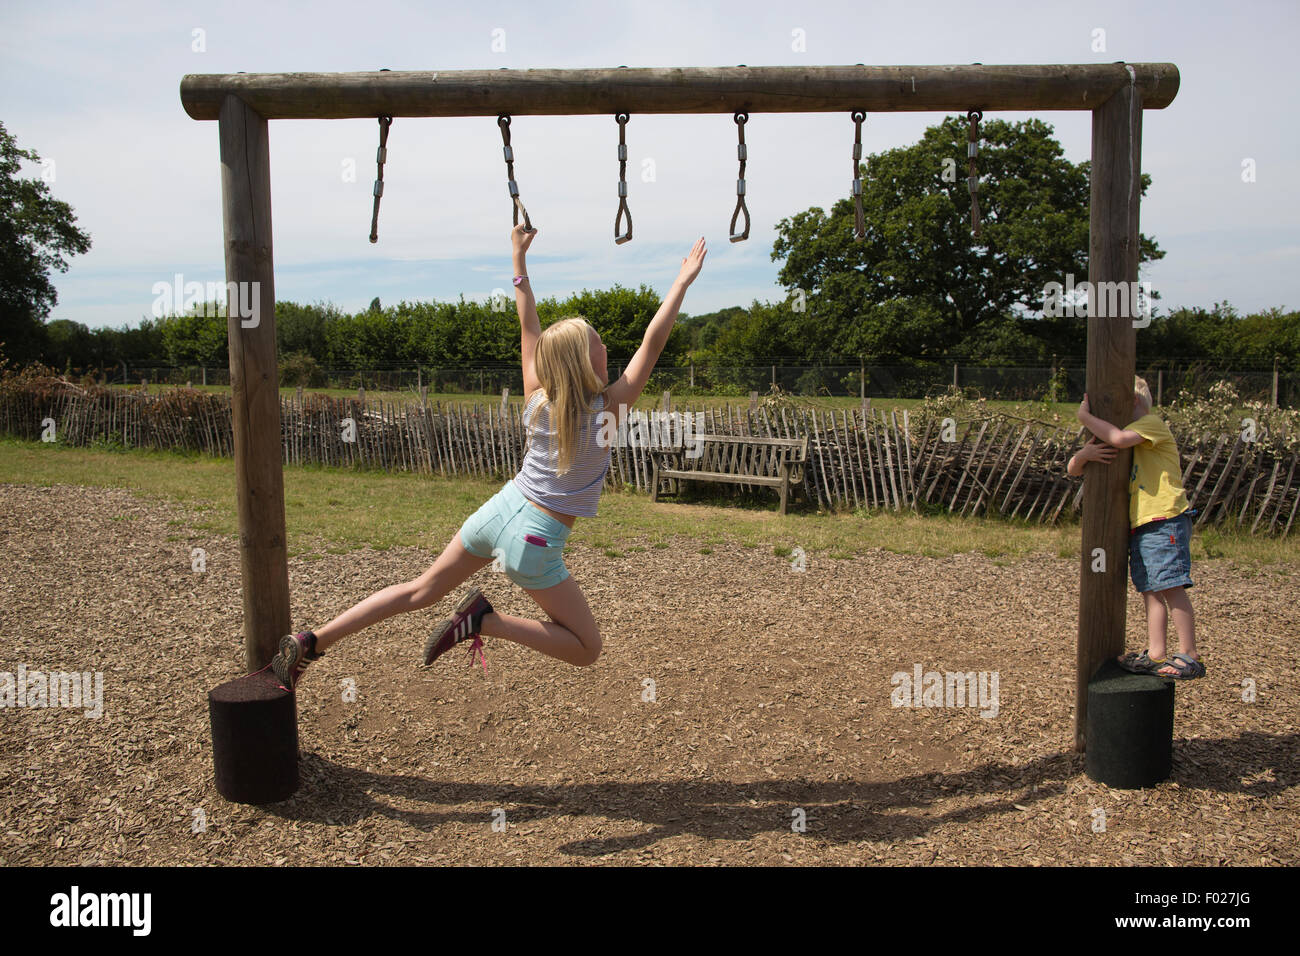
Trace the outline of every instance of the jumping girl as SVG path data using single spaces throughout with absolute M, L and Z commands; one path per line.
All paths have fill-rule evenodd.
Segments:
M 521 352 L 527 449 L 519 473 L 465 522 L 431 567 L 418 578 L 378 591 L 318 629 L 283 637 L 271 667 L 286 689 L 294 691 L 306 666 L 337 640 L 396 614 L 413 612 L 430 607 L 499 556 L 509 579 L 526 591 L 550 618 L 546 622 L 498 614 L 479 589 L 471 589 L 425 643 L 424 664 L 429 664 L 461 641 L 471 638 L 470 661 L 482 646 L 482 635 L 507 639 L 579 667 L 595 663 L 603 643 L 584 594 L 563 563 L 562 551 L 577 517 L 594 517 L 611 455 L 611 443 L 597 441 L 602 418 L 611 426 L 605 433 L 621 434 L 625 416 L 642 392 L 664 348 L 688 288 L 700 272 L 706 251 L 703 237 L 695 243 L 624 373 L 613 383 L 608 382 L 607 351 L 596 331 L 582 317 L 561 318 L 542 332 L 525 266 L 525 254 L 538 232 L 518 225 L 511 231 L 517 308 L 521 324 Z

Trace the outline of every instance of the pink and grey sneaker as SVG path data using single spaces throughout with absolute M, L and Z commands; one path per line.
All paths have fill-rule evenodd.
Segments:
M 493 612 L 493 608 L 479 589 L 473 589 L 460 602 L 453 617 L 441 622 L 426 641 L 423 662 L 427 666 L 460 642 L 472 638 L 473 642 L 470 648 L 470 661 L 472 665 L 477 650 L 486 671 L 486 663 L 482 653 L 483 642 L 479 633 L 484 616 Z
M 291 691 L 296 691 L 296 686 L 309 662 L 319 659 L 325 655 L 315 652 L 316 636 L 310 630 L 296 634 L 283 636 L 279 646 L 279 652 L 272 660 L 271 667 L 285 689 Z

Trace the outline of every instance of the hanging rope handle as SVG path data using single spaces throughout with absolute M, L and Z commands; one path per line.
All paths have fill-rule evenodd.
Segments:
M 384 165 L 386 161 L 386 144 L 388 139 L 389 129 L 393 120 L 392 116 L 380 116 L 378 120 L 380 127 L 380 138 L 376 156 L 377 164 L 377 177 L 374 184 L 373 191 L 374 196 L 371 229 L 369 241 L 377 244 L 378 237 L 377 228 L 380 204 L 380 200 L 383 194 L 383 179 Z
M 520 198 L 513 167 L 514 159 L 513 149 L 510 144 L 510 135 L 509 126 L 512 118 L 507 114 L 501 114 L 498 118 L 498 124 L 502 134 L 504 146 L 503 151 L 507 167 L 509 192 L 514 205 L 513 214 L 513 224 L 517 225 L 519 221 L 519 214 L 523 214 L 526 233 L 535 231 L 531 224 L 527 211 Z
M 853 168 L 852 193 L 855 204 L 855 219 L 854 238 L 856 242 L 865 239 L 865 222 L 863 208 L 862 194 L 863 186 L 860 174 L 860 163 L 862 156 L 862 126 L 866 117 L 865 111 L 855 110 L 850 114 L 855 124 L 855 140 L 853 150 Z
M 979 124 L 982 119 L 982 112 L 978 110 L 970 110 L 967 115 L 969 123 L 968 128 L 968 187 L 971 199 L 971 222 L 972 236 L 979 238 L 981 231 L 981 217 L 978 199 L 978 178 L 977 163 L 979 136 Z
M 622 244 L 632 240 L 632 218 L 627 203 L 627 186 L 626 179 L 627 149 L 625 141 L 625 129 L 630 117 L 628 113 L 621 112 L 614 115 L 619 127 L 618 157 L 620 166 L 618 188 L 618 194 L 620 201 L 614 225 L 615 244 Z M 627 231 L 624 235 L 619 235 L 619 221 L 625 213 L 627 217 Z
M 737 204 L 730 222 L 730 241 L 734 243 L 747 239 L 750 231 L 750 216 L 745 203 L 745 171 L 747 159 L 747 149 L 744 139 L 744 125 L 748 119 L 748 112 L 737 111 L 733 116 L 738 129 L 738 139 L 737 154 L 739 162 L 739 177 L 737 181 Z M 742 233 L 736 235 L 735 230 L 737 217 L 744 212 L 744 229 Z

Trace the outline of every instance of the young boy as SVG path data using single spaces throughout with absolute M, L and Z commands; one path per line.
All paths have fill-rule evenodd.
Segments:
M 1095 437 L 1070 460 L 1067 471 L 1072 475 L 1083 475 L 1085 461 L 1111 462 L 1115 448 L 1133 447 L 1133 459 L 1129 482 L 1130 504 L 1130 574 L 1135 587 L 1144 598 L 1148 627 L 1148 649 L 1141 653 L 1130 652 L 1118 658 L 1119 665 L 1130 671 L 1179 680 L 1201 678 L 1207 672 L 1196 651 L 1193 610 L 1185 589 L 1194 586 L 1190 576 L 1190 541 L 1194 509 L 1190 509 L 1181 481 L 1181 464 L 1175 440 L 1165 423 L 1151 411 L 1152 401 L 1149 387 L 1142 378 L 1136 376 L 1133 413 L 1136 420 L 1122 430 L 1090 413 L 1086 393 L 1076 416 Z M 1179 652 L 1166 659 L 1167 627 L 1166 603 L 1173 618 L 1179 641 Z

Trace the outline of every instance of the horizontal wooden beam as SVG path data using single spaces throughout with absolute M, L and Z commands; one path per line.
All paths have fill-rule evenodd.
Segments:
M 1180 83 L 1178 68 L 1170 63 L 1059 65 L 852 66 L 671 68 L 531 69 L 333 73 L 280 73 L 194 74 L 183 77 L 179 93 L 187 114 L 197 120 L 216 120 L 224 95 L 234 94 L 265 119 L 339 119 L 344 118 L 527 115 L 568 115 L 629 113 L 848 112 L 1007 110 L 1012 111 L 1093 110 L 1130 84 L 1140 92 L 1143 108 L 1162 109 L 1174 99 Z

